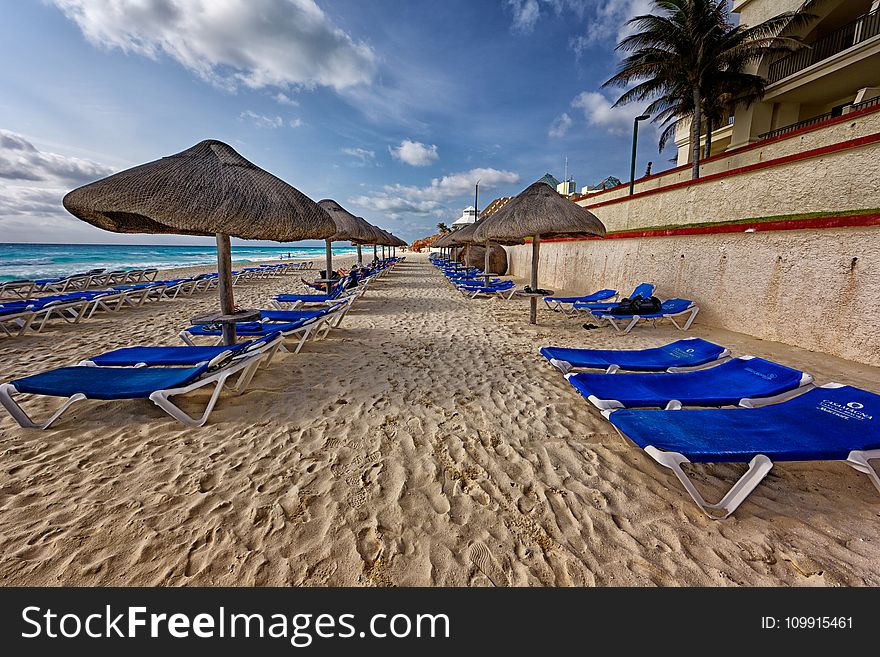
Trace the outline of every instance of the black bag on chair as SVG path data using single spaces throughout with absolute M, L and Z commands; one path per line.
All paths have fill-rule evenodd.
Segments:
M 632 298 L 625 298 L 616 306 L 608 310 L 609 314 L 618 315 L 647 315 L 656 313 L 661 310 L 661 302 L 657 297 L 653 296 L 646 298 L 637 295 Z

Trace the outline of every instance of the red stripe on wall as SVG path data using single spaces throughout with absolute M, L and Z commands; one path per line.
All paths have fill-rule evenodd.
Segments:
M 650 229 L 635 231 L 625 231 L 610 233 L 604 237 L 568 238 L 542 238 L 542 242 L 556 242 L 610 239 L 628 239 L 733 233 L 744 233 L 748 231 L 761 232 L 795 230 L 826 229 L 856 227 L 880 226 L 880 213 L 869 213 L 842 216 L 814 217 L 773 221 L 732 224 L 721 224 L 709 226 L 685 226 L 667 229 Z

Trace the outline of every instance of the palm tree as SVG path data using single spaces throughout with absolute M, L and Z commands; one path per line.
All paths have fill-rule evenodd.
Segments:
M 667 126 L 659 139 L 661 151 L 674 132 L 678 121 L 691 118 L 692 178 L 699 178 L 700 144 L 704 116 L 708 121 L 708 131 L 729 107 L 753 102 L 763 96 L 767 80 L 746 70 L 768 55 L 802 47 L 800 41 L 782 35 L 786 30 L 803 26 L 815 17 L 802 12 L 785 12 L 753 27 L 733 25 L 727 0 L 653 0 L 655 13 L 637 16 L 629 21 L 638 31 L 620 41 L 615 50 L 628 53 L 617 73 L 602 86 L 622 86 L 637 83 L 616 101 L 615 106 L 652 100 L 645 113 L 654 115 L 654 121 Z
M 450 232 L 451 230 L 445 223 L 441 222 L 437 224 L 437 227 L 442 235 Z

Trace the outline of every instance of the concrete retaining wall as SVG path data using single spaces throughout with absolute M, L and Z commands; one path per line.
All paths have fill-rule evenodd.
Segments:
M 552 242 L 542 241 L 539 285 L 553 290 L 587 292 L 610 286 L 627 295 L 638 281 L 654 282 L 660 298 L 681 297 L 695 300 L 701 307 L 699 322 L 831 354 L 867 364 L 880 365 L 880 227 L 842 228 Z M 663 191 L 589 209 L 603 221 L 609 232 L 658 226 L 714 222 L 813 212 L 880 208 L 880 140 L 857 147 Z M 511 275 L 526 279 L 530 270 L 530 245 L 508 248 Z

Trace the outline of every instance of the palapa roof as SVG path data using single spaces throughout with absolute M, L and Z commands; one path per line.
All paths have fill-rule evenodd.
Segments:
M 380 233 L 382 234 L 383 240 L 377 243 L 381 245 L 390 246 L 397 246 L 398 244 L 397 238 L 387 231 L 383 229 L 379 228 Z
M 449 234 L 449 239 L 450 245 L 455 245 L 466 244 L 475 242 L 474 234 L 476 230 L 486 219 L 485 217 L 479 220 Z
M 64 208 L 82 220 L 105 230 L 123 233 L 150 233 L 204 235 L 219 233 L 246 239 L 264 239 L 284 242 L 308 239 L 326 239 L 337 231 L 334 222 L 320 206 L 294 187 L 250 162 L 225 143 L 214 140 L 205 140 L 182 152 L 128 169 L 71 191 L 63 199 Z
M 606 231 L 600 220 L 587 210 L 559 194 L 548 185 L 542 182 L 538 182 L 531 185 L 482 222 L 476 229 L 474 235 L 475 241 L 484 242 L 488 240 L 503 244 L 518 244 L 524 242 L 525 238 L 537 235 L 544 237 L 569 237 L 604 236 Z
M 452 245 L 451 240 L 452 233 L 446 233 L 442 235 L 431 244 L 431 247 L 444 248 Z
M 370 243 L 374 238 L 374 231 L 372 226 L 362 218 L 353 215 L 342 207 L 339 203 L 331 199 L 323 199 L 317 204 L 329 214 L 336 227 L 336 232 L 330 237 L 330 241 L 351 241 L 357 243 Z

